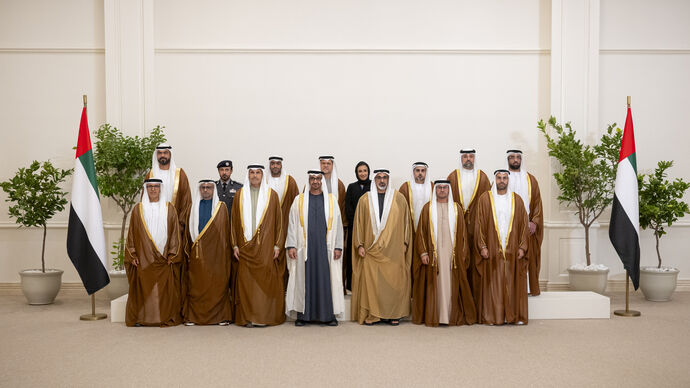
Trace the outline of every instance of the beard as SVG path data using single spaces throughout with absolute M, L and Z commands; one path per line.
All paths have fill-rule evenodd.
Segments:
M 387 185 L 382 184 L 378 184 L 380 185 L 377 185 L 377 188 L 380 190 L 385 190 L 387 189 Z
M 502 191 L 507 189 L 508 184 L 496 184 L 497 189 Z
M 466 169 L 471 170 L 475 167 L 474 166 L 473 162 L 468 162 L 470 161 L 463 163 L 463 167 Z
M 160 157 L 159 159 L 158 157 L 158 162 L 162 165 L 168 165 L 170 161 L 170 159 L 164 157 Z
M 521 167 L 521 162 L 514 162 L 509 164 L 511 169 L 514 170 L 519 170 Z

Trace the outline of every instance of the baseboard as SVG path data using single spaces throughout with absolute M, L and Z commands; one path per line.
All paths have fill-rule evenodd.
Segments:
M 60 290 L 60 294 L 67 295 L 87 295 L 82 283 L 78 282 L 63 282 Z M 540 289 L 547 291 L 569 291 L 569 284 L 560 282 L 549 282 L 545 280 L 540 280 Z M 12 282 L 8 283 L 0 283 L 0 295 L 21 295 L 21 284 L 17 282 Z M 625 280 L 609 280 L 607 286 L 607 291 L 612 292 L 625 292 Z M 678 279 L 676 292 L 690 292 L 690 279 Z
M 82 283 L 78 282 L 63 282 L 60 289 L 59 295 L 82 296 L 88 296 L 88 295 Z M 0 295 L 22 295 L 21 287 L 21 283 L 17 282 L 11 283 L 0 283 Z

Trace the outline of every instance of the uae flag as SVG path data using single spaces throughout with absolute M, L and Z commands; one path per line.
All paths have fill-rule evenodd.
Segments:
M 637 175 L 636 154 L 631 109 L 628 107 L 618 164 L 609 231 L 609 237 L 633 283 L 635 290 L 639 285 L 640 250 L 639 243 L 639 204 Z
M 94 293 L 107 285 L 110 280 L 106 268 L 106 254 L 104 233 L 98 187 L 86 111 L 86 106 L 84 106 L 81 117 L 76 153 L 76 160 L 74 172 L 67 238 L 67 252 L 78 273 L 89 295 Z

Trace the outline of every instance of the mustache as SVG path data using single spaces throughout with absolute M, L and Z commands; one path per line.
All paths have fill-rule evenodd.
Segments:
M 167 165 L 170 161 L 170 159 L 163 157 L 159 158 L 158 157 L 158 161 L 160 164 Z

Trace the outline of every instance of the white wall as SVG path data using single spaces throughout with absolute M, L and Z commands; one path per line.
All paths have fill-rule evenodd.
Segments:
M 353 167 L 360 160 L 391 169 L 395 186 L 409 178 L 409 165 L 416 160 L 428 161 L 433 178 L 443 177 L 456 167 L 459 148 L 477 147 L 479 167 L 489 171 L 503 166 L 504 150 L 515 146 L 526 151 L 527 166 L 541 182 L 547 223 L 542 279 L 556 285 L 564 281 L 565 268 L 582 254 L 582 235 L 572 216 L 554 199 L 558 192 L 550 176 L 553 168 L 535 124 L 552 113 L 573 122 L 587 138 L 597 137 L 606 122 L 624 122 L 626 94 L 633 96 L 640 171 L 651 169 L 658 155 L 676 160 L 679 167 L 688 162 L 680 148 L 690 137 L 679 129 L 684 122 L 681 90 L 688 90 L 688 4 L 682 1 L 658 3 L 590 0 L 582 2 L 536 0 L 510 1 L 376 1 L 323 2 L 318 0 L 230 2 L 225 1 L 76 0 L 65 3 L 0 1 L 0 82 L 0 123 L 3 133 L 0 176 L 4 180 L 32 159 L 51 158 L 63 167 L 71 167 L 82 94 L 88 94 L 91 129 L 108 120 L 131 134 L 142 134 L 157 124 L 165 125 L 169 141 L 175 148 L 176 161 L 193 180 L 215 176 L 217 160 L 231 158 L 236 164 L 235 180 L 242 180 L 245 165 L 279 153 L 300 185 L 305 184 L 304 171 L 315 166 L 318 154 L 335 154 L 341 178 L 346 184 L 354 179 Z M 0 282 L 18 282 L 16 272 L 37 262 L 35 254 L 39 231 L 16 231 L 3 201 L 0 210 Z M 66 270 L 64 282 L 79 281 L 64 249 L 66 214 L 57 215 L 49 232 L 49 264 Z M 605 223 L 596 235 L 596 256 L 611 267 L 613 276 L 623 271 L 609 245 Z M 109 242 L 117 236 L 118 213 L 110 201 L 105 201 L 105 218 Z M 672 251 L 690 232 L 687 222 L 670 230 L 667 247 Z M 690 264 L 675 261 L 684 271 L 680 276 L 690 280 Z M 675 142 L 653 141 L 673 134 Z M 645 255 L 650 244 L 647 238 L 642 241 Z

